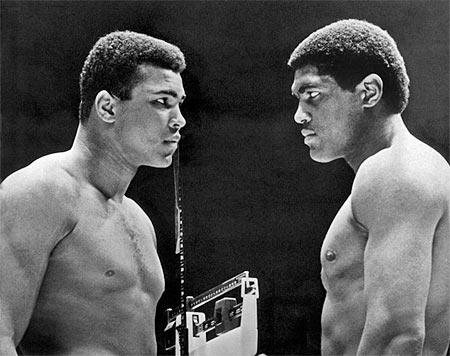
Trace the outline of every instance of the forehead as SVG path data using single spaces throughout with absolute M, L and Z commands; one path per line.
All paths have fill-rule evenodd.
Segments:
M 320 75 L 318 70 L 316 66 L 311 65 L 307 65 L 296 70 L 294 76 L 294 80 L 291 88 L 292 92 L 296 92 L 304 88 L 311 87 L 333 87 L 337 86 L 337 82 L 329 75 Z
M 136 85 L 133 91 L 144 92 L 150 94 L 154 94 L 162 92 L 167 92 L 184 99 L 185 93 L 183 83 L 180 73 L 175 72 L 171 70 L 147 64 L 144 64 L 137 67 L 141 78 L 140 82 Z

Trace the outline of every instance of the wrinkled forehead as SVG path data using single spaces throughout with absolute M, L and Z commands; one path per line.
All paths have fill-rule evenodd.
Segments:
M 332 85 L 336 85 L 334 78 L 329 75 L 320 75 L 317 67 L 313 65 L 307 65 L 300 68 L 296 69 L 294 75 L 294 79 L 291 88 L 292 93 L 298 92 L 304 88 L 311 87 L 322 87 Z
M 172 93 L 172 95 L 183 99 L 186 96 L 181 75 L 181 74 L 170 69 L 163 68 L 149 64 L 143 64 L 138 66 L 138 74 L 140 78 L 139 84 L 135 87 L 140 87 L 143 91 L 151 93 L 166 91 Z

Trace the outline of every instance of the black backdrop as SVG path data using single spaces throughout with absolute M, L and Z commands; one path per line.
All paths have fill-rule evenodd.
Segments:
M 396 40 L 405 59 L 411 80 L 411 101 L 403 116 L 411 132 L 448 158 L 449 70 L 449 3 L 444 1 L 182 1 L 99 2 L 95 1 L 1 1 L 1 179 L 42 155 L 70 148 L 77 126 L 78 76 L 85 57 L 97 38 L 113 30 L 129 29 L 162 38 L 179 46 L 186 55 L 188 67 L 183 76 L 188 98 L 182 110 L 188 122 L 181 145 L 181 164 L 184 193 L 184 221 L 187 255 L 187 292 L 193 296 L 246 269 L 258 279 L 260 287 L 259 314 L 260 351 L 269 354 L 318 354 L 320 346 L 320 313 L 324 295 L 320 280 L 319 252 L 322 240 L 333 217 L 351 190 L 353 173 L 342 160 L 320 165 L 311 160 L 293 118 L 296 102 L 290 95 L 292 73 L 286 64 L 291 51 L 310 32 L 337 19 L 352 17 L 366 19 L 387 29 Z M 159 338 L 164 326 L 163 309 L 177 304 L 176 262 L 174 248 L 172 168 L 158 169 L 141 167 L 127 194 L 136 200 L 150 216 L 157 232 L 158 247 L 166 277 L 166 291 L 160 303 L 157 321 Z

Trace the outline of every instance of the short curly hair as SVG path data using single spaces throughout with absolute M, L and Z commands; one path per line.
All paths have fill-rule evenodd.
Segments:
M 122 100 L 130 99 L 131 91 L 136 84 L 142 79 L 137 69 L 140 64 L 150 64 L 179 73 L 185 69 L 186 65 L 184 55 L 178 47 L 159 39 L 143 34 L 130 31 L 115 31 L 100 38 L 94 45 L 84 63 L 80 77 L 80 96 L 79 117 L 81 121 L 85 121 L 89 116 L 91 108 L 99 91 L 106 90 Z
M 291 55 L 287 65 L 294 69 L 299 69 L 309 64 L 317 67 L 319 75 L 331 75 L 342 89 L 349 90 L 354 90 L 355 86 L 368 74 L 375 73 L 379 75 L 383 81 L 383 98 L 388 108 L 393 113 L 401 113 L 407 107 L 409 96 L 409 80 L 404 61 L 393 38 L 384 30 L 377 26 L 364 20 L 349 19 L 337 21 L 312 33 L 298 45 Z

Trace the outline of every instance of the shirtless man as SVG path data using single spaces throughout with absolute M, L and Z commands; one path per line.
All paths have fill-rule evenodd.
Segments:
M 450 330 L 450 234 L 449 230 L 450 168 L 446 160 L 431 148 L 410 134 L 402 121 L 401 115 L 409 100 L 409 81 L 403 60 L 393 39 L 383 29 L 364 21 L 343 19 L 315 32 L 298 45 L 291 55 L 288 63 L 295 71 L 291 92 L 300 101 L 294 119 L 300 125 L 305 144 L 309 147 L 311 158 L 318 162 L 327 162 L 343 157 L 356 174 L 351 194 L 336 216 L 325 238 L 321 252 L 322 280 L 327 293 L 322 314 L 322 354 L 330 355 L 445 355 L 449 346 Z
M 98 40 L 86 60 L 80 78 L 81 101 L 79 127 L 70 151 L 45 156 L 9 176 L 1 185 L 0 288 L 0 355 L 15 355 L 17 345 L 23 354 L 94 355 L 155 355 L 157 351 L 154 321 L 157 303 L 164 289 L 164 277 L 157 253 L 155 235 L 152 223 L 140 207 L 124 195 L 139 166 L 166 167 L 170 165 L 180 137 L 179 131 L 186 123 L 179 109 L 185 94 L 180 74 L 185 68 L 184 56 L 177 47 L 146 35 L 126 31 L 112 33 Z

